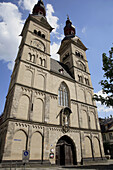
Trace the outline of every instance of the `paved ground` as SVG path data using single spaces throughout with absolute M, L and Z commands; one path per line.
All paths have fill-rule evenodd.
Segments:
M 49 166 L 46 167 L 42 166 L 44 167 L 30 168 L 25 168 L 24 166 L 21 168 L 15 168 L 17 167 L 13 168 L 0 168 L 0 170 L 87 170 L 85 169 L 90 170 L 113 170 L 113 160 L 109 160 L 107 163 L 103 163 L 102 165 L 102 163 L 94 165 L 80 166 L 69 166 L 65 167 L 67 166 L 63 167 L 59 167 L 51 166 L 47 167 Z

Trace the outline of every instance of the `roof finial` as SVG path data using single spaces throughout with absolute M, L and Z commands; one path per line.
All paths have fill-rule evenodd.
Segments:
M 71 20 L 69 19 L 69 15 L 67 15 L 66 27 L 65 25 L 64 30 L 65 37 L 66 36 L 75 36 L 76 30 L 75 32 L 75 28 L 72 24 Z
M 67 20 L 69 20 L 69 15 L 67 13 Z
M 43 0 L 38 0 L 38 3 L 34 6 L 33 10 L 33 14 L 36 15 L 41 15 L 45 17 L 46 15 L 46 10 L 44 5 Z

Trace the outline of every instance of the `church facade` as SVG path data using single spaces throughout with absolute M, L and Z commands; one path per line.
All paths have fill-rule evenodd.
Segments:
M 46 16 L 46 11 L 42 0 L 39 0 L 33 9 L 33 13 L 28 16 L 21 34 L 22 38 L 12 75 L 3 115 L 0 118 L 0 161 L 21 161 L 23 149 L 29 151 L 29 161 L 45 162 L 49 162 L 52 164 L 56 164 L 60 165 L 84 163 L 90 160 L 93 161 L 97 159 L 104 159 L 104 154 L 101 133 L 98 119 L 97 108 L 94 101 L 92 100 L 93 92 L 86 54 L 87 49 L 76 34 L 75 28 L 68 16 L 64 30 L 65 37 L 62 41 L 58 53 L 60 57 L 60 61 L 57 61 L 51 58 L 50 53 L 50 33 L 53 29 L 47 21 Z

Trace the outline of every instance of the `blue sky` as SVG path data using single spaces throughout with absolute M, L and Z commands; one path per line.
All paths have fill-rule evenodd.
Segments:
M 72 22 L 76 29 L 76 35 L 78 36 L 88 49 L 86 53 L 88 61 L 90 73 L 91 73 L 91 78 L 95 93 L 101 94 L 101 87 L 98 83 L 102 78 L 103 74 L 102 67 L 102 53 L 104 52 L 108 54 L 113 42 L 113 18 L 112 20 L 113 14 L 113 0 L 43 0 L 47 11 L 47 18 L 50 24 L 55 28 L 51 36 L 51 53 L 52 57 L 58 60 L 59 56 L 56 54 L 58 50 L 61 40 L 63 37 L 63 27 L 64 29 L 66 19 L 68 14 Z M 12 70 L 17 53 L 19 44 L 21 39 L 20 34 L 24 23 L 26 19 L 31 12 L 34 5 L 39 0 L 0 0 L 0 81 L 0 113 L 2 113 L 4 108 L 5 100 L 8 91 L 8 87 L 10 82 L 10 78 Z M 105 117 L 105 116 L 113 115 L 113 111 L 112 108 L 107 108 L 98 104 L 98 110 L 99 116 Z

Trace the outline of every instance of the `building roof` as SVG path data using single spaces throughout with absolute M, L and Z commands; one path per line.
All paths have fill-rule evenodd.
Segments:
M 107 132 L 105 131 L 113 130 L 111 129 L 113 125 L 113 117 L 110 118 L 104 118 L 106 119 L 99 118 L 99 120 L 102 132 Z
M 69 71 L 68 67 L 64 64 L 58 61 L 51 58 L 50 62 L 51 60 L 50 65 L 51 66 L 50 71 L 51 71 L 58 74 L 71 79 L 74 80 L 70 72 Z

